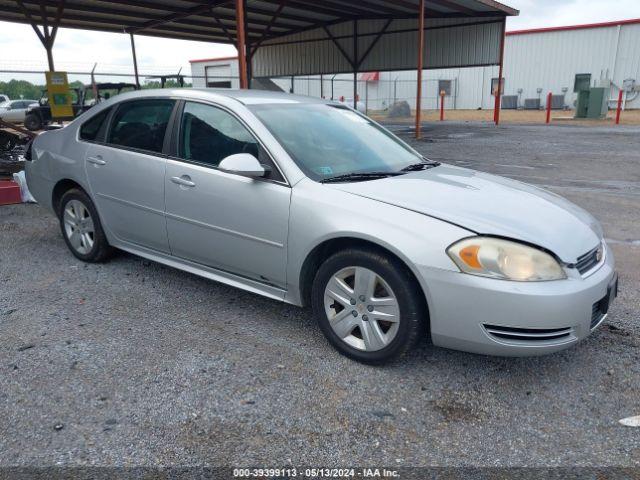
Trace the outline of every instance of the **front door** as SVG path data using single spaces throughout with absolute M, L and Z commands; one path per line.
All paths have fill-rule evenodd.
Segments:
M 20 123 L 24 122 L 27 105 L 26 106 L 27 102 L 19 101 L 15 101 L 11 103 L 11 109 L 4 112 L 2 119 L 8 122 L 15 123 Z
M 180 122 L 177 158 L 167 160 L 165 187 L 167 228 L 172 255 L 279 287 L 285 287 L 286 248 L 291 190 L 264 149 L 238 118 L 226 110 L 209 105 L 186 101 Z M 241 152 L 250 153 L 271 167 L 271 173 L 265 179 L 254 179 L 224 172 L 216 168 L 221 160 L 230 155 Z
M 120 240 L 169 254 L 169 250 L 164 213 L 164 183 L 166 159 L 162 154 L 165 132 L 175 101 L 165 99 L 149 99 L 121 103 L 112 117 L 105 144 L 92 143 L 87 150 L 85 161 L 87 174 L 98 211 L 106 228 Z

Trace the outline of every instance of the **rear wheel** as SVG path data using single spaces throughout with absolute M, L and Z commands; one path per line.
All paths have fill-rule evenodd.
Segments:
M 41 129 L 43 125 L 42 126 L 42 121 L 40 117 L 37 115 L 32 113 L 25 116 L 24 125 L 28 130 L 32 131 L 36 131 Z
M 66 192 L 61 198 L 59 212 L 60 225 L 64 239 L 68 247 L 75 256 L 81 260 L 88 262 L 100 262 L 106 260 L 111 254 L 113 250 L 108 243 L 100 222 L 97 212 L 93 203 L 83 190 L 73 189 Z
M 315 315 L 322 331 L 331 344 L 346 356 L 365 363 L 382 363 L 409 351 L 426 331 L 424 327 L 427 314 L 421 296 L 421 292 L 409 270 L 399 261 L 376 252 L 363 249 L 351 249 L 336 253 L 322 264 L 315 278 L 312 289 L 312 302 Z

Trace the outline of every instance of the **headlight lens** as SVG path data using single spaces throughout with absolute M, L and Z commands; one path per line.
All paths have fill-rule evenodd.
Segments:
M 469 274 L 515 281 L 544 281 L 557 280 L 566 278 L 566 274 L 556 259 L 544 251 L 516 242 L 490 237 L 473 237 L 459 241 L 448 248 L 447 253 L 462 271 Z

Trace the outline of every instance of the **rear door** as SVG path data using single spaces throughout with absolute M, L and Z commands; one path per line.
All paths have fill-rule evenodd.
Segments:
M 162 252 L 169 253 L 164 214 L 164 178 L 167 158 L 163 153 L 167 128 L 175 103 L 172 99 L 142 99 L 119 103 L 109 115 L 110 121 L 102 142 L 91 142 L 86 154 L 86 171 L 101 220 L 114 236 L 123 241 Z M 80 136 L 82 140 L 83 128 L 88 135 L 91 120 L 81 128 Z
M 223 108 L 197 102 L 186 102 L 179 122 L 177 155 L 167 161 L 165 188 L 167 227 L 172 254 L 179 257 L 279 287 L 285 287 L 286 248 L 291 190 L 270 156 L 254 135 L 235 114 Z M 217 168 L 221 160 L 230 155 L 243 152 L 250 153 L 272 169 L 267 178 L 254 179 L 222 171 Z

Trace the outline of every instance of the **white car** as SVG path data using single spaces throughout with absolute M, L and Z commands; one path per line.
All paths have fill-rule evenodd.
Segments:
M 24 123 L 27 108 L 32 104 L 37 102 L 36 100 L 28 99 L 21 99 L 19 100 L 11 100 L 1 103 L 0 104 L 0 119 L 13 123 Z

